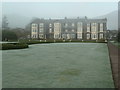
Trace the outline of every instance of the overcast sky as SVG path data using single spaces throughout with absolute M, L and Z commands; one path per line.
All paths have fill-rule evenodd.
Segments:
M 64 18 L 65 16 L 70 17 L 76 17 L 80 16 L 81 17 L 86 16 L 90 18 L 98 16 L 104 15 L 113 11 L 117 10 L 118 6 L 118 3 L 116 2 L 73 2 L 75 3 L 71 2 L 4 2 L 2 5 L 3 14 L 17 14 L 28 17 L 32 17 L 47 18 Z

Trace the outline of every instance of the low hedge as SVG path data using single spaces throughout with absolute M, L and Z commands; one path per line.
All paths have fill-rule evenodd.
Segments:
M 19 42 L 21 43 L 25 43 L 29 45 L 32 44 L 36 44 L 49 43 L 65 43 L 72 42 L 85 43 L 105 43 L 105 41 L 101 40 L 95 41 L 97 40 L 90 41 L 92 40 L 87 41 L 73 40 L 69 41 L 71 40 L 64 40 L 66 41 L 60 40 L 40 40 L 42 41 L 38 40 L 29 40 L 31 41 L 27 40 L 23 41 L 25 40 Z
M 22 40 L 24 41 L 19 41 L 19 43 L 4 43 L 0 44 L 0 50 L 4 50 L 15 49 L 22 49 L 30 47 L 27 45 L 35 44 L 39 44 L 52 43 L 67 43 L 71 42 L 84 43 L 104 43 L 106 42 L 102 40 L 100 41 L 101 40 L 95 41 L 96 40 L 92 41 L 87 41 L 73 40 L 69 41 L 71 40 L 64 40 L 66 41 L 60 40 L 40 40 L 42 41 L 38 40 L 24 40 L 26 41 Z
M 1 43 L 1 48 L 0 49 L 3 50 L 16 49 L 22 49 L 30 47 L 27 45 L 29 44 L 17 43 L 3 43 L 2 45 Z

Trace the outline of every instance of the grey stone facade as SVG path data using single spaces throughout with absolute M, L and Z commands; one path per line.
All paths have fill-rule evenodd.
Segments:
M 88 40 L 93 40 L 106 39 L 106 37 L 105 33 L 107 29 L 106 25 L 107 21 L 107 19 L 91 19 L 83 18 L 79 18 L 73 19 L 66 18 L 62 19 L 38 19 L 34 20 L 31 24 L 31 38 L 34 39 L 67 39 Z

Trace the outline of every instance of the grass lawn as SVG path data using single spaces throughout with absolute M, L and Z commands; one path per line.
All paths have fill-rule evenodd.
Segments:
M 29 45 L 30 48 L 18 50 L 7 50 L 2 52 L 3 54 L 3 82 L 3 88 L 114 88 L 114 84 L 113 83 L 111 70 L 109 57 L 107 45 L 104 43 L 59 43 L 61 44 L 55 43 L 50 43 L 52 44 Z

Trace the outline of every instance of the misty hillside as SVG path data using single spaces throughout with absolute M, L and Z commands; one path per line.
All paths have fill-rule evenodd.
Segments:
M 111 30 L 115 30 L 113 29 L 117 30 L 118 28 L 118 11 L 114 11 L 112 12 L 102 16 L 94 17 L 97 18 L 107 18 L 107 28 Z
M 9 23 L 9 27 L 12 28 L 17 28 L 15 27 L 21 28 L 25 28 L 25 26 L 29 23 L 30 23 L 31 18 L 20 15 L 14 14 L 9 15 L 11 14 L 7 15 L 6 15 Z
M 9 23 L 9 27 L 13 28 L 17 27 L 21 28 L 25 28 L 25 27 L 29 22 L 30 24 L 30 22 L 32 18 L 33 17 L 29 18 L 31 17 L 26 17 L 21 15 L 17 15 L 13 14 L 15 15 L 6 15 L 8 19 Z M 107 18 L 107 28 L 111 30 L 118 29 L 118 11 L 114 11 L 112 12 L 102 16 L 94 17 L 97 18 Z

